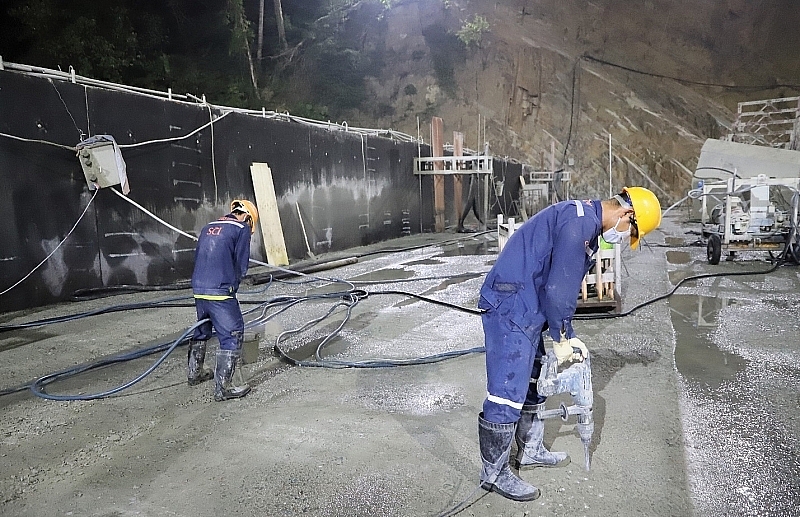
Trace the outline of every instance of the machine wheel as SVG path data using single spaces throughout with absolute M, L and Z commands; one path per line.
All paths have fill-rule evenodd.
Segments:
M 796 264 L 800 264 L 800 244 L 796 231 L 793 230 L 787 237 L 787 241 L 783 258 L 787 260 Z
M 708 239 L 707 248 L 707 259 L 709 264 L 714 265 L 719 264 L 721 256 L 721 240 L 719 236 L 715 234 L 711 234 Z

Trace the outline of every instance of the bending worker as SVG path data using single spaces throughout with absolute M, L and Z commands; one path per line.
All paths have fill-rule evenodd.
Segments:
M 487 398 L 478 419 L 479 442 L 482 459 L 481 487 L 515 501 L 530 501 L 540 496 L 539 489 L 523 480 L 512 471 L 509 464 L 512 440 L 516 439 L 518 450 L 512 463 L 520 469 L 568 464 L 567 453 L 548 451 L 543 444 L 544 422 L 536 414 L 544 409 L 546 399 L 538 394 L 535 382 L 541 370 L 541 359 L 545 354 L 543 332 L 549 329 L 559 365 L 568 360 L 582 361 L 589 355 L 586 346 L 575 334 L 571 321 L 576 309 L 581 283 L 591 264 L 591 258 L 597 251 L 600 234 L 609 243 L 622 243 L 629 238 L 631 248 L 636 249 L 641 238 L 661 223 L 660 202 L 649 189 L 631 186 L 609 200 L 561 201 L 540 211 L 512 234 L 483 283 L 478 306 L 485 311 L 482 315 L 486 352 Z
M 197 327 L 189 344 L 187 373 L 189 386 L 193 386 L 214 378 L 215 382 L 214 395 L 216 402 L 245 396 L 251 390 L 249 385 L 235 386 L 231 380 L 241 355 L 244 330 L 244 322 L 236 295 L 240 282 L 248 270 L 250 251 L 250 240 L 258 220 L 258 212 L 254 204 L 246 200 L 234 200 L 231 204 L 230 213 L 204 226 L 200 233 L 195 253 L 195 264 L 191 282 L 194 296 L 198 321 L 209 318 L 211 320 Z M 219 341 L 215 372 L 203 367 L 207 340 L 212 336 L 212 325 Z

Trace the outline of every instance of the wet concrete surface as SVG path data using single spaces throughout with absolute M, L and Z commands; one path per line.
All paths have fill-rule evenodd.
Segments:
M 669 301 L 676 338 L 675 363 L 684 385 L 683 403 L 687 456 L 698 515 L 800 516 L 800 420 L 798 416 L 800 381 L 798 287 L 797 268 L 781 268 L 768 276 L 740 277 L 737 282 L 724 277 L 687 290 L 695 294 L 676 294 Z M 765 270 L 764 262 L 748 264 L 755 270 Z
M 547 420 L 544 444 L 570 453 L 574 461 L 564 468 L 524 471 L 521 476 L 543 490 L 536 502 L 516 503 L 477 489 L 480 464 L 476 419 L 485 395 L 484 355 L 474 353 L 430 364 L 376 368 L 322 368 L 293 366 L 276 356 L 275 345 L 297 360 L 354 363 L 367 360 L 400 362 L 480 347 L 483 339 L 479 316 L 388 291 L 404 291 L 475 309 L 481 282 L 497 254 L 496 241 L 489 235 L 417 235 L 384 245 L 414 250 L 373 254 L 345 267 L 316 274 L 352 283 L 313 282 L 307 277 L 243 288 L 240 298 L 248 321 L 259 321 L 256 357 L 242 368 L 254 390 L 244 400 L 214 403 L 211 383 L 189 388 L 185 382 L 185 347 L 178 348 L 149 377 L 120 394 L 100 401 L 47 402 L 25 391 L 0 397 L 0 512 L 4 515 L 209 515 L 430 516 L 443 514 L 462 501 L 470 503 L 458 516 L 714 516 L 798 515 L 799 368 L 798 268 L 750 276 L 727 276 L 687 282 L 668 300 L 646 305 L 623 318 L 575 321 L 575 327 L 592 352 L 595 429 L 591 446 L 592 471 L 583 470 L 583 449 L 572 421 Z M 0 333 L 0 388 L 20 385 L 56 370 L 173 339 L 195 320 L 190 306 L 119 312 L 30 330 Z M 687 245 L 696 240 L 677 216 L 670 216 L 639 252 L 623 252 L 623 311 L 669 291 L 680 280 L 700 273 L 770 269 L 758 253 L 712 267 L 705 262 L 705 247 Z M 157 359 L 150 356 L 53 383 L 50 393 L 93 393 L 133 379 Z M 17 323 L 130 302 L 165 298 L 164 293 L 137 293 L 1 316 L 2 323 Z M 339 293 L 352 287 L 371 293 L 348 310 Z M 261 309 L 255 302 L 309 296 L 296 305 Z M 571 400 L 564 394 L 549 398 L 548 409 Z M 297 331 L 314 318 L 321 318 L 338 302 L 337 308 L 315 326 Z

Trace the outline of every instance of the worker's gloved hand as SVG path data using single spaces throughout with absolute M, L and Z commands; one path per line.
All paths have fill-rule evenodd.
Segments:
M 576 348 L 580 350 L 580 352 L 573 355 L 573 361 L 583 361 L 588 357 L 589 353 L 587 348 L 585 344 L 581 340 L 576 337 L 568 340 L 569 345 L 573 350 L 574 353 Z
M 567 361 L 583 361 L 588 355 L 588 350 L 584 343 L 580 339 L 576 338 L 568 339 L 562 336 L 562 340 L 559 342 L 554 342 L 553 347 L 554 352 L 560 365 Z M 577 353 L 575 349 L 579 350 Z
M 555 354 L 557 359 L 558 365 L 560 365 L 567 361 L 572 360 L 574 353 L 572 348 L 569 342 L 570 340 L 562 337 L 562 341 L 553 343 L 553 350 Z

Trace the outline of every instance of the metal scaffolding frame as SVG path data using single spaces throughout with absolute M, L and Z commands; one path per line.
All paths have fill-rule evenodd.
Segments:
M 791 97 L 743 102 L 738 103 L 738 114 L 733 126 L 733 132 L 729 137 L 729 141 L 794 150 L 800 150 L 800 97 Z

